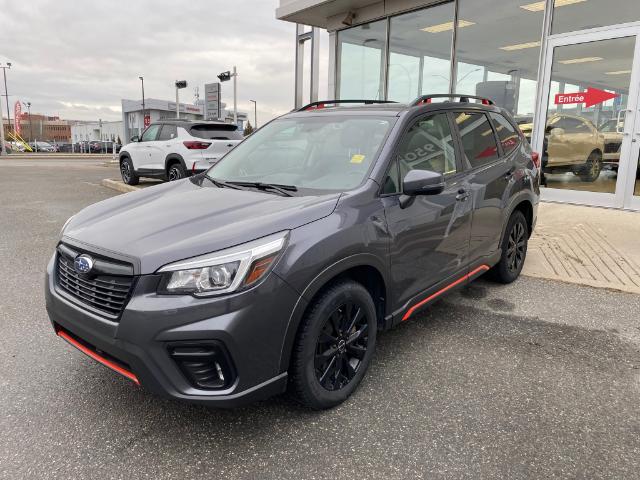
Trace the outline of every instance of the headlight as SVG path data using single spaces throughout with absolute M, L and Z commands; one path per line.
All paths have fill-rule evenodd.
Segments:
M 281 232 L 235 247 L 210 254 L 170 264 L 161 268 L 158 272 L 164 274 L 159 287 L 159 294 L 190 294 L 201 297 L 229 293 L 249 287 L 255 284 L 269 272 L 286 244 L 289 232 Z

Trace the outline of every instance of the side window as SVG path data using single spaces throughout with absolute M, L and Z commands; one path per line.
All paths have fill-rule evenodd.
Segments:
M 457 169 L 456 164 L 455 150 L 449 122 L 446 114 L 442 113 L 421 118 L 412 125 L 401 141 L 398 150 L 399 172 L 399 182 L 411 169 L 428 170 L 444 174 L 455 173 Z
M 504 155 L 507 155 L 513 151 L 519 144 L 520 138 L 515 129 L 512 125 L 502 114 L 490 113 L 490 116 L 493 120 L 497 135 L 502 147 Z
M 156 124 L 148 127 L 144 132 L 141 139 L 142 142 L 148 141 L 152 141 L 156 140 L 156 138 L 159 128 L 160 130 L 161 125 Z
M 470 166 L 473 168 L 488 164 L 498 159 L 498 150 L 493 130 L 485 114 L 479 113 L 461 112 L 456 114 L 456 123 L 460 132 L 463 149 Z
M 177 137 L 177 126 L 173 125 L 163 125 L 159 136 L 157 140 L 160 141 L 164 141 L 173 139 Z

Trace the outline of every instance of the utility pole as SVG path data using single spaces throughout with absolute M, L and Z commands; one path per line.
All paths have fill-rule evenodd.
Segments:
M 141 79 L 142 87 L 142 96 L 143 124 L 143 128 L 145 125 L 146 114 L 145 103 L 145 99 L 144 84 L 144 80 L 143 76 L 139 76 L 140 81 Z
M 5 93 L 4 97 L 5 96 L 7 112 L 8 129 L 11 131 L 11 121 L 9 105 L 8 94 L 6 74 L 6 70 L 11 69 L 12 63 L 7 61 L 6 65 L 4 65 L 0 64 L 0 68 L 4 69 L 3 70 L 4 81 Z
M 254 129 L 256 129 L 258 128 L 257 117 L 257 101 L 255 100 L 250 100 L 250 102 L 254 103 Z

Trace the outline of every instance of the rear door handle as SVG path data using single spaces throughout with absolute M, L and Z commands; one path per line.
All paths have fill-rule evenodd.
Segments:
M 458 193 L 456 196 L 456 200 L 459 201 L 466 201 L 466 200 L 469 196 L 469 194 L 466 189 L 462 188 L 461 187 L 458 191 Z

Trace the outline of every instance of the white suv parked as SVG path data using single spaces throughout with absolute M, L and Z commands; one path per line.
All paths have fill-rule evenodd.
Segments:
M 171 181 L 180 179 L 206 170 L 240 142 L 244 136 L 237 126 L 221 122 L 199 121 L 165 120 L 151 125 L 145 130 L 140 138 L 136 136 L 132 138 L 130 143 L 121 149 L 119 157 L 121 175 L 124 182 L 130 185 L 138 185 L 140 177 L 162 178 Z

